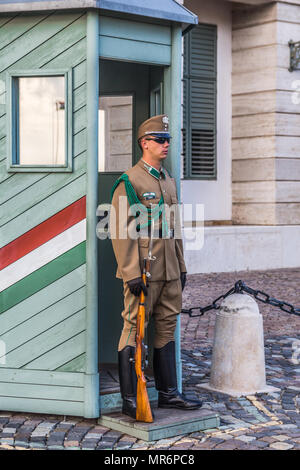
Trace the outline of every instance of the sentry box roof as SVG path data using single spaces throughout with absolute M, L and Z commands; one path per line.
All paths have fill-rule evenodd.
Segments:
M 84 0 L 0 0 L 0 13 L 35 11 L 55 10 L 86 9 L 92 8 L 96 9 L 136 15 L 181 23 L 188 25 L 197 24 L 198 20 L 197 16 L 181 5 L 174 0 Z

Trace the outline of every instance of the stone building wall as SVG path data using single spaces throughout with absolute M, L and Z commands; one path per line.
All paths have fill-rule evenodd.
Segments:
M 273 2 L 262 6 L 252 6 L 233 4 L 232 19 L 232 173 L 233 223 L 248 225 L 300 225 L 300 98 L 298 92 L 300 88 L 300 71 L 289 72 L 290 51 L 288 44 L 289 40 L 300 41 L 300 3 Z

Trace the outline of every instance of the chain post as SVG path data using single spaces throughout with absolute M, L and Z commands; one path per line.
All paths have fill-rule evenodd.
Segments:
M 234 293 L 241 293 L 245 292 L 254 296 L 258 300 L 262 302 L 279 308 L 283 311 L 300 316 L 300 308 L 295 308 L 292 304 L 282 301 L 280 301 L 273 297 L 260 290 L 255 290 L 249 287 L 241 280 L 240 280 L 235 283 L 234 287 L 229 290 L 226 294 L 220 296 L 216 299 L 209 305 L 205 307 L 197 306 L 199 307 L 192 307 L 188 309 L 182 309 L 181 313 L 187 314 L 191 317 L 197 317 L 201 316 L 205 313 L 213 309 L 220 309 L 221 303 L 219 305 L 218 303 L 221 299 L 223 300 L 230 295 Z M 195 315 L 193 314 L 193 310 L 199 310 L 200 313 Z

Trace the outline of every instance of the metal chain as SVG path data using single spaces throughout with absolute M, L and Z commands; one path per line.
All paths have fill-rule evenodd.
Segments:
M 187 314 L 191 317 L 198 317 L 202 315 L 210 310 L 215 309 L 219 309 L 221 305 L 221 301 L 230 295 L 234 293 L 243 293 L 243 291 L 254 296 L 258 300 L 262 302 L 279 308 L 283 311 L 300 316 L 300 308 L 296 308 L 292 305 L 284 301 L 280 301 L 260 290 L 255 290 L 247 286 L 243 281 L 240 280 L 236 282 L 234 287 L 229 290 L 226 294 L 220 296 L 216 299 L 209 305 L 205 307 L 192 307 L 188 309 L 182 309 L 181 312 Z M 193 310 L 199 310 L 200 314 L 193 314 Z

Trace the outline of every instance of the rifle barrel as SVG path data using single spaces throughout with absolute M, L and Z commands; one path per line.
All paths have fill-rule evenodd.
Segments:
M 137 319 L 136 345 L 135 360 L 135 369 L 137 377 L 137 387 L 136 410 L 136 420 L 146 422 L 153 422 L 153 418 L 148 395 L 146 385 L 146 379 L 143 372 L 142 363 L 142 352 L 144 335 L 145 315 L 145 296 L 142 289 L 140 296 L 140 300 Z M 146 285 L 146 281 L 145 262 L 144 265 L 143 276 L 142 276 L 144 284 Z

